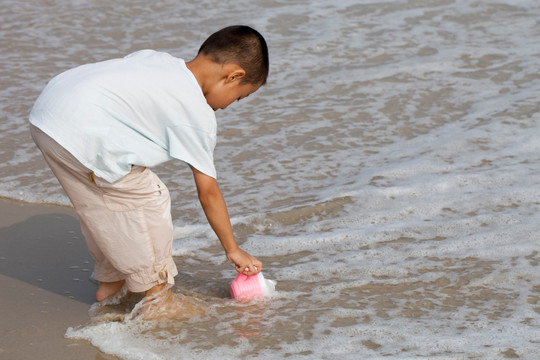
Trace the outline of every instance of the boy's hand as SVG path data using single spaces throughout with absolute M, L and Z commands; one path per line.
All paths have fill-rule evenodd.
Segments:
M 248 276 L 253 275 L 259 273 L 262 269 L 262 262 L 248 253 L 239 248 L 236 249 L 236 250 L 226 253 L 228 260 L 235 264 L 236 271 L 243 274 Z

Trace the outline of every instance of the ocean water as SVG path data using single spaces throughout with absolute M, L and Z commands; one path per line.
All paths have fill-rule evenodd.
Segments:
M 263 302 L 238 303 L 230 299 L 228 287 L 235 274 L 201 212 L 189 171 L 184 164 L 171 162 L 154 169 L 170 187 L 175 223 L 174 254 L 180 273 L 173 291 L 202 303 L 207 314 L 180 321 L 143 321 L 128 316 L 134 304 L 94 307 L 88 323 L 67 330 L 66 336 L 89 341 L 104 352 L 125 359 L 339 359 L 477 359 L 540 359 L 540 3 L 534 0 L 404 0 L 182 1 L 25 1 L 3 0 L 0 6 L 0 129 L 3 135 L 0 150 L 0 196 L 33 202 L 68 204 L 28 135 L 27 116 L 34 101 L 50 77 L 73 66 L 120 56 L 146 47 L 190 59 L 208 34 L 227 25 L 242 23 L 255 27 L 268 39 L 271 55 L 271 72 L 268 84 L 252 96 L 218 113 L 219 132 L 215 158 L 220 182 L 240 245 L 263 261 L 265 278 L 277 280 L 277 294 Z

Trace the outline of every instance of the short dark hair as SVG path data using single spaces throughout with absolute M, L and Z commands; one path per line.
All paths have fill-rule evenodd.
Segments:
M 243 83 L 256 84 L 265 84 L 268 76 L 269 68 L 269 59 L 266 41 L 260 33 L 248 26 L 242 25 L 237 25 L 224 28 L 211 35 L 201 46 L 198 53 L 208 56 L 214 61 L 220 64 L 231 63 L 239 64 L 247 73 L 242 80 Z

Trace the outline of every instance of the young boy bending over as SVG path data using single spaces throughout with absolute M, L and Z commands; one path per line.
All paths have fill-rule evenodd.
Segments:
M 58 75 L 49 82 L 37 100 L 30 115 L 31 131 L 34 140 L 71 201 L 79 217 L 82 231 L 95 264 L 94 276 L 100 283 L 96 295 L 97 301 L 101 301 L 118 292 L 125 284 L 130 292 L 145 292 L 147 296 L 158 292 L 172 284 L 178 272 L 172 257 L 173 230 L 168 189 L 149 168 L 174 158 L 186 162 L 192 169 L 199 199 L 206 216 L 222 245 L 228 260 L 234 263 L 237 271 L 249 275 L 259 273 L 263 267 L 260 261 L 238 247 L 234 237 L 226 205 L 218 186 L 213 159 L 217 126 L 214 112 L 250 95 L 266 82 L 269 68 L 268 52 L 265 40 L 258 32 L 247 26 L 231 26 L 214 33 L 204 42 L 195 58 L 188 62 L 162 52 L 142 50 L 121 58 L 80 66 Z

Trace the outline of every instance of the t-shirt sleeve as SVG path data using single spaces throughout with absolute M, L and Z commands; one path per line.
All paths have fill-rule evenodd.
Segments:
M 167 134 L 169 145 L 169 152 L 170 156 L 185 162 L 205 174 L 215 179 L 217 176 L 214 164 L 213 154 L 216 143 L 216 134 L 211 133 L 185 125 L 167 126 Z

